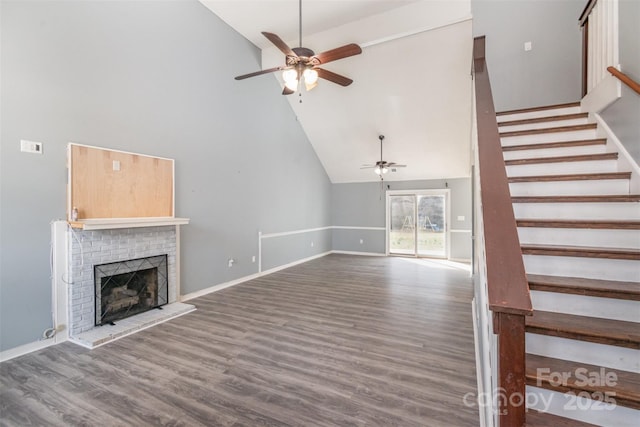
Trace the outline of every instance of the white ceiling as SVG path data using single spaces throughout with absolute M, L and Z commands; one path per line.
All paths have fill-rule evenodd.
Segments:
M 363 54 L 327 64 L 324 68 L 352 78 L 355 83 L 345 88 L 324 80 L 312 91 L 288 96 L 291 105 L 333 183 L 373 181 L 379 179 L 370 169 L 362 170 L 361 165 L 379 160 L 379 134 L 385 134 L 384 159 L 408 166 L 385 176 L 385 180 L 435 179 L 470 176 L 471 64 L 472 35 L 469 0 L 303 0 L 303 45 L 319 53 L 348 43 L 357 43 L 363 48 Z M 263 69 L 284 64 L 284 55 L 259 33 L 263 31 L 275 32 L 292 47 L 298 46 L 298 0 L 200 0 L 222 19 L 252 42 L 262 49 Z M 280 72 L 255 78 L 276 78 L 281 82 Z

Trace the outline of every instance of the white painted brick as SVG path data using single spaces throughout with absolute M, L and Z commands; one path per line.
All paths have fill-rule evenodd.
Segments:
M 82 304 L 81 309 L 83 313 L 92 314 L 94 311 L 95 306 L 92 301 L 92 303 Z
M 112 250 L 112 255 L 117 258 L 121 260 L 126 259 L 125 257 L 128 253 L 127 249 L 120 246 L 119 245 L 117 249 Z
M 176 301 L 176 279 L 175 274 L 176 242 L 175 226 L 162 227 L 121 229 L 88 231 L 76 230 L 74 235 L 69 236 L 70 243 L 68 249 L 71 254 L 69 263 L 70 301 L 70 330 L 72 335 L 90 330 L 95 327 L 94 310 L 94 286 L 93 265 L 102 264 L 151 256 L 167 254 L 169 295 L 170 301 Z

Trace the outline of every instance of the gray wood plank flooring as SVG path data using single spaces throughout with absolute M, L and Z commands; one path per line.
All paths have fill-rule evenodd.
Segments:
M 463 395 L 476 392 L 474 349 L 471 309 L 472 282 L 465 271 L 429 266 L 399 258 L 349 256 L 334 254 L 190 301 L 197 306 L 197 311 L 90 351 L 67 342 L 0 364 L 0 426 L 232 426 L 474 426 L 479 424 L 477 409 L 464 406 Z

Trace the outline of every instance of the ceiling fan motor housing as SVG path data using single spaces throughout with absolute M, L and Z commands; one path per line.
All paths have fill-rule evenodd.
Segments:
M 302 47 L 296 47 L 291 49 L 301 58 L 310 58 L 315 55 L 314 51 L 308 48 Z

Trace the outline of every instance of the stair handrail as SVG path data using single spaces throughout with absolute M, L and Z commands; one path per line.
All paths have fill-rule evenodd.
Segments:
M 477 232 L 483 234 L 486 281 L 487 303 L 492 316 L 493 331 L 497 336 L 497 390 L 492 391 L 497 397 L 498 422 L 500 426 L 525 426 L 525 317 L 532 314 L 532 304 L 521 251 L 497 123 L 496 115 L 485 57 L 485 36 L 474 38 L 473 57 L 473 74 L 475 81 L 475 95 L 478 145 L 477 150 L 480 215 L 483 224 Z
M 587 23 L 589 15 L 590 15 L 598 0 L 589 0 L 585 6 L 579 18 L 579 24 L 581 27 L 585 25 Z
M 640 84 L 627 75 L 616 68 L 612 66 L 607 67 L 607 71 L 611 73 L 611 74 L 637 93 L 640 94 Z

